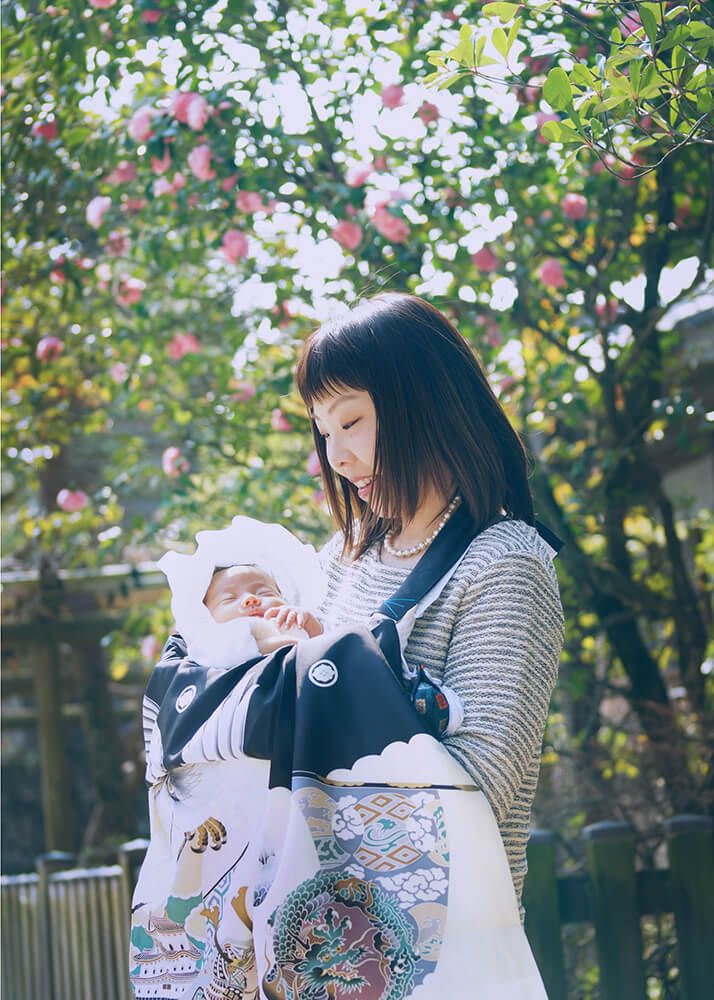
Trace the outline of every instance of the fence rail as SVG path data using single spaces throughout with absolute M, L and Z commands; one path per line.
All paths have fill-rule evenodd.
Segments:
M 525 888 L 526 930 L 550 1000 L 568 1000 L 562 927 L 572 924 L 594 924 L 600 977 L 600 1000 L 646 1000 L 641 916 L 673 913 L 676 926 L 682 1000 L 709 1000 L 714 979 L 714 843 L 712 819 L 699 816 L 678 816 L 665 823 L 670 866 L 666 869 L 635 870 L 635 834 L 626 824 L 598 823 L 584 830 L 587 873 L 557 876 L 555 835 L 546 831 L 533 831 L 528 848 L 529 872 Z M 128 979 L 128 917 L 130 896 L 137 868 L 146 849 L 146 841 L 135 841 L 121 847 L 118 865 L 87 869 L 72 869 L 73 855 L 57 852 L 38 858 L 36 873 L 1 877 L 0 886 L 2 914 L 0 978 L 3 998 L 17 1000 L 131 1000 Z

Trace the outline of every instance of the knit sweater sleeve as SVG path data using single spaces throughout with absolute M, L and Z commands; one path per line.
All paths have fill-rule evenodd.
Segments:
M 501 557 L 466 587 L 449 645 L 443 680 L 462 698 L 465 715 L 461 728 L 443 742 L 485 794 L 499 823 L 505 819 L 528 769 L 540 752 L 551 695 L 555 684 L 563 641 L 563 613 L 558 588 L 539 557 L 529 553 L 511 553 Z

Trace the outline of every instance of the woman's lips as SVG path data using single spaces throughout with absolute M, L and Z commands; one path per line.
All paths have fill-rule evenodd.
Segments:
M 361 486 L 357 490 L 358 496 L 362 501 L 366 501 L 368 499 L 373 484 L 373 480 L 370 481 Z

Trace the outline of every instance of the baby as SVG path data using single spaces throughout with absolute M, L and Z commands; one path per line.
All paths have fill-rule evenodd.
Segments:
M 323 626 L 316 616 L 309 611 L 287 604 L 274 578 L 264 569 L 256 565 L 237 564 L 216 569 L 203 601 L 216 622 L 223 623 L 239 618 L 250 619 L 250 630 L 260 653 L 265 655 L 288 643 L 295 643 L 306 636 L 313 638 L 323 633 Z
M 237 516 L 227 530 L 205 531 L 197 533 L 197 551 L 191 556 L 168 551 L 157 564 L 166 574 L 172 590 L 172 607 L 178 630 L 186 641 L 189 658 L 208 669 L 225 669 L 276 650 L 282 646 L 324 634 L 324 627 L 316 612 L 327 591 L 326 577 L 313 546 L 303 544 L 282 526 Z M 444 685 L 437 684 L 422 667 L 403 680 L 416 710 L 422 715 L 431 733 L 438 738 L 453 734 L 464 717 L 460 699 Z

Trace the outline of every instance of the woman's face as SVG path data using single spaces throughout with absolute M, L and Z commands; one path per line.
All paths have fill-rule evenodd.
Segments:
M 349 480 L 358 487 L 358 494 L 361 500 L 368 502 L 371 491 L 377 428 L 376 410 L 370 394 L 366 390 L 346 389 L 325 396 L 314 402 L 312 412 L 318 431 L 325 441 L 327 456 L 330 465 L 335 472 Z

